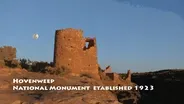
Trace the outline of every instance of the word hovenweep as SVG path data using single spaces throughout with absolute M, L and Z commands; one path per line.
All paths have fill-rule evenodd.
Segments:
M 52 83 L 56 80 L 52 79 L 13 79 L 13 83 L 21 84 L 22 83 Z

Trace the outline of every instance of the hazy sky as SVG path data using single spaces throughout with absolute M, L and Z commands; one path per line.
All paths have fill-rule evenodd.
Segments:
M 7 45 L 13 46 L 17 48 L 17 57 L 29 58 L 32 60 L 53 61 L 54 35 L 56 29 L 70 28 L 82 29 L 84 32 L 84 36 L 97 37 L 98 53 L 98 59 L 103 69 L 107 65 L 111 65 L 114 72 L 126 72 L 128 68 L 135 72 L 150 71 L 158 69 L 173 68 L 184 68 L 184 11 L 184 7 L 182 7 L 180 0 L 175 0 L 176 2 L 171 0 L 173 5 L 157 1 L 167 1 L 165 0 L 154 0 L 155 2 L 147 2 L 150 0 L 139 0 L 142 2 L 131 2 L 135 0 L 121 0 L 124 1 L 129 1 L 129 3 L 121 2 L 114 0 L 0 0 L 0 46 Z M 32 35 L 37 32 L 40 36 L 38 40 L 33 40 Z

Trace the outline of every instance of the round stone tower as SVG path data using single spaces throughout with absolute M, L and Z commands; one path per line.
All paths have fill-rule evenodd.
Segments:
M 70 28 L 66 28 L 68 29 L 56 30 L 55 34 L 55 38 L 54 55 L 54 66 L 58 68 L 64 67 L 65 68 L 71 71 L 71 73 L 78 75 L 82 74 L 83 73 L 87 73 L 91 74 L 95 76 L 99 76 L 98 73 L 98 64 L 97 60 L 96 43 L 96 39 L 83 38 L 83 31 L 81 30 L 74 29 Z M 88 46 L 86 48 L 86 42 L 89 42 Z

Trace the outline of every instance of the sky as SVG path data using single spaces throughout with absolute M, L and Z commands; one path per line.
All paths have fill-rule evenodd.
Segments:
M 135 0 L 0 0 L 0 46 L 9 45 L 17 48 L 17 58 L 28 58 L 32 60 L 42 61 L 46 61 L 50 62 L 53 61 L 54 40 L 55 30 L 66 28 L 82 29 L 85 37 L 97 37 L 98 57 L 98 61 L 102 68 L 104 68 L 110 64 L 114 72 L 126 72 L 129 68 L 134 72 L 138 72 L 153 71 L 163 69 L 184 68 L 184 28 L 184 8 L 181 4 L 184 2 L 179 0 L 153 0 L 156 2 L 152 2 L 148 0 L 140 0 L 140 2 L 135 2 Z M 31 36 L 36 33 L 39 34 L 39 40 L 34 40 Z

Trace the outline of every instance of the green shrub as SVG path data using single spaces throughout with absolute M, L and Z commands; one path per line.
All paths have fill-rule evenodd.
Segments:
M 120 75 L 122 79 L 125 79 L 127 76 L 128 75 L 123 73 Z
M 4 60 L 5 67 L 6 66 L 12 68 L 21 68 L 20 64 L 19 64 L 18 60 Z

